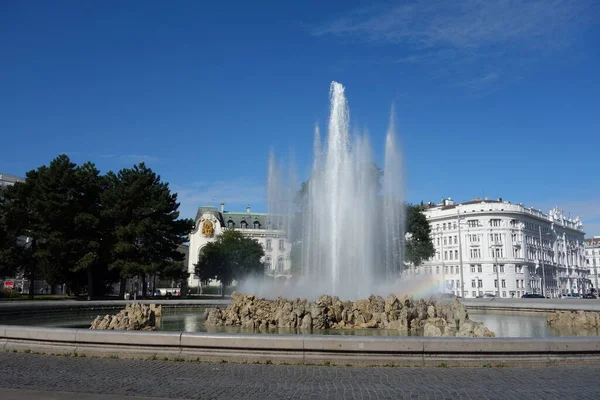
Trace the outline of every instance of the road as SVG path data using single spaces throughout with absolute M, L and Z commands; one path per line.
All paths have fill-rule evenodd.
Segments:
M 19 353 L 0 353 L 0 398 L 28 400 L 119 400 L 144 397 L 179 399 L 301 399 L 341 399 L 345 398 L 390 399 L 404 398 L 417 399 L 536 399 L 597 398 L 600 394 L 600 365 L 555 367 L 471 368 L 336 367 L 332 366 L 296 366 L 214 363 L 111 359 L 53 356 Z

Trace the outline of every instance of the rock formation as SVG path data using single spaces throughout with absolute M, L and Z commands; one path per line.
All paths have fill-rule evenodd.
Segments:
M 90 329 L 109 330 L 155 330 L 156 318 L 160 318 L 162 314 L 162 307 L 153 304 L 148 305 L 133 303 L 126 305 L 125 309 L 120 311 L 115 315 L 98 316 L 91 324 Z
M 598 312 L 584 311 L 581 310 L 577 311 L 560 311 L 552 314 L 547 317 L 547 321 L 548 325 L 556 327 L 590 328 L 600 327 L 600 313 Z
M 481 324 L 470 320 L 465 307 L 455 299 L 451 301 L 428 299 L 415 300 L 411 297 L 398 298 L 392 293 L 385 298 L 373 295 L 368 298 L 355 301 L 343 301 L 335 296 L 322 295 L 315 302 L 304 299 L 288 300 L 280 297 L 275 300 L 258 299 L 256 296 L 234 292 L 232 296 L 232 300 L 225 310 L 218 308 L 208 309 L 205 313 L 205 325 L 210 326 L 238 326 L 255 331 L 264 331 L 277 328 L 293 328 L 302 330 L 337 329 L 361 329 L 373 328 L 398 330 L 400 334 L 420 333 L 426 336 L 492 337 L 496 335 Z

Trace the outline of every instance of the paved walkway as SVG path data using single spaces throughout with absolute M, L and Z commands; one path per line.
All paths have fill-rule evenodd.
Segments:
M 134 360 L 75 358 L 17 353 L 0 353 L 0 399 L 54 400 L 58 399 L 107 400 L 123 400 L 125 396 L 140 396 L 177 399 L 252 399 L 256 398 L 267 399 L 341 399 L 345 398 L 392 399 L 404 398 L 417 399 L 536 399 L 597 398 L 600 394 L 600 365 L 584 366 L 521 368 L 415 368 L 296 366 L 200 363 Z

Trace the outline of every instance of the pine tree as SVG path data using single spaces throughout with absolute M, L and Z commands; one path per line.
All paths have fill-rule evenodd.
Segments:
M 188 240 L 188 235 L 193 227 L 193 221 L 189 219 L 179 219 L 177 195 L 171 193 L 167 183 L 161 182 L 160 177 L 144 164 L 140 163 L 132 168 L 123 169 L 116 174 L 110 172 L 106 175 L 107 187 L 102 197 L 104 208 L 102 217 L 110 226 L 112 246 L 110 268 L 118 271 L 122 279 L 137 277 L 146 283 L 146 276 L 159 274 L 163 277 L 182 275 L 184 255 L 178 251 L 178 246 Z M 143 296 L 148 288 L 143 284 Z

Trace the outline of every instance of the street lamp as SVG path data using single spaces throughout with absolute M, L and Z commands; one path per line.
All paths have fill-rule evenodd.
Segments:
M 460 205 L 458 205 L 457 208 L 457 223 L 458 227 L 459 255 L 460 272 L 461 292 L 461 296 L 464 300 L 464 283 L 463 268 L 462 247 L 461 229 L 460 212 Z
M 539 231 L 540 247 L 540 260 L 542 271 L 542 294 L 545 298 L 546 296 L 546 278 L 545 274 L 544 253 L 543 241 L 542 236 L 541 225 L 538 226 Z M 546 231 L 545 235 L 549 236 L 551 233 Z M 557 283 L 557 287 L 558 289 L 558 285 Z

